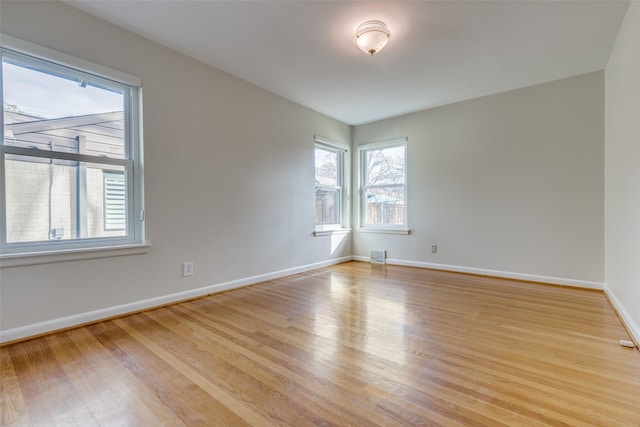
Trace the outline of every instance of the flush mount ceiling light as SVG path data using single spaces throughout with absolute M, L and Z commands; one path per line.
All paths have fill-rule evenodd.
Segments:
M 370 21 L 366 21 L 357 28 L 354 43 L 364 53 L 372 56 L 384 48 L 388 41 L 390 36 L 390 33 L 386 26 L 383 22 L 376 20 L 372 20 Z

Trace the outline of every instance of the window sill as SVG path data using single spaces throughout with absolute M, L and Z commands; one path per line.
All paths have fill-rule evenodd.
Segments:
M 397 229 L 377 228 L 358 228 L 357 231 L 363 233 L 369 233 L 386 234 L 405 235 L 409 235 L 411 230 L 407 229 Z
M 6 254 L 0 255 L 0 268 L 25 266 L 52 263 L 82 260 L 133 255 L 150 253 L 151 247 L 150 243 L 143 244 L 138 244 L 122 246 L 105 247 L 63 250 L 46 252 L 21 253 L 17 254 Z
M 351 232 L 351 228 L 336 228 L 338 229 L 324 230 L 317 230 L 313 232 L 313 236 L 317 237 L 321 236 L 325 236 L 338 235 L 347 234 Z

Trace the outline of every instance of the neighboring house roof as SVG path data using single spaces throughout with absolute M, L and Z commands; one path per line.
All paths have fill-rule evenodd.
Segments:
M 26 113 L 5 111 L 5 144 L 9 145 L 59 151 L 120 158 L 124 158 L 124 127 L 123 112 L 112 112 L 79 116 L 50 119 L 40 118 Z
M 43 117 L 38 116 L 20 111 L 7 111 L 5 108 L 4 114 L 4 118 L 5 124 L 8 124 L 28 121 L 39 120 L 43 119 Z

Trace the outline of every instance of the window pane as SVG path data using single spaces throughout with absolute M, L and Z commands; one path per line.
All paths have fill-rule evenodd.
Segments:
M 320 148 L 315 148 L 315 173 L 316 185 L 333 186 L 341 185 L 338 182 L 338 153 L 334 151 L 331 151 Z
M 395 147 L 366 150 L 364 158 L 365 178 L 365 186 L 375 185 L 405 184 L 405 146 L 397 146 Z
M 105 190 L 103 172 L 104 167 L 124 177 L 124 166 L 88 164 L 62 160 L 55 160 L 33 157 L 7 155 L 5 159 L 7 243 L 18 243 L 57 240 L 70 240 L 84 238 L 126 236 L 126 228 L 107 230 L 105 226 Z M 124 213 L 126 211 L 126 197 L 122 200 Z
M 49 190 L 51 186 L 50 167 L 49 163 L 41 163 L 39 159 L 29 158 L 33 161 L 20 161 L 5 159 L 6 212 L 7 242 L 24 242 L 48 240 L 50 227 L 49 222 L 50 218 L 49 207 Z
M 324 189 L 316 188 L 316 225 L 339 224 L 340 220 L 339 215 L 340 191 L 336 189 Z
M 381 187 L 383 188 L 368 189 L 365 194 L 366 200 L 366 213 L 365 224 L 370 225 L 400 225 L 404 223 L 404 187 Z
M 5 144 L 27 148 L 32 147 L 42 150 L 77 153 L 118 158 L 125 158 L 124 91 L 106 87 L 75 77 L 73 71 L 57 66 L 38 66 L 38 61 L 26 63 L 3 57 L 3 93 Z

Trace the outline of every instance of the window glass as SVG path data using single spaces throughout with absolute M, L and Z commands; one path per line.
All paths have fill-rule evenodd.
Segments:
M 316 185 L 338 186 L 338 153 L 334 151 L 330 151 L 322 148 L 316 148 L 315 153 L 315 167 Z
M 106 87 L 82 79 L 88 78 L 71 69 L 26 58 L 3 57 L 2 67 L 5 144 L 42 150 L 87 154 L 125 159 L 124 102 L 124 88 Z
M 315 151 L 315 163 L 316 223 L 316 227 L 340 227 L 342 222 L 342 217 L 344 174 L 344 151 L 341 149 L 321 144 L 316 144 Z
M 371 149 L 365 151 L 366 181 L 366 185 L 404 184 L 405 180 L 405 151 L 404 146 L 398 146 L 396 147 Z
M 318 188 L 316 191 L 316 225 L 320 225 L 339 224 L 339 217 L 340 197 L 339 190 L 333 189 L 324 189 Z
M 383 226 L 398 227 L 406 225 L 406 145 L 394 143 L 389 145 L 379 144 L 372 148 L 361 147 L 361 166 L 362 176 L 361 199 L 361 226 Z

